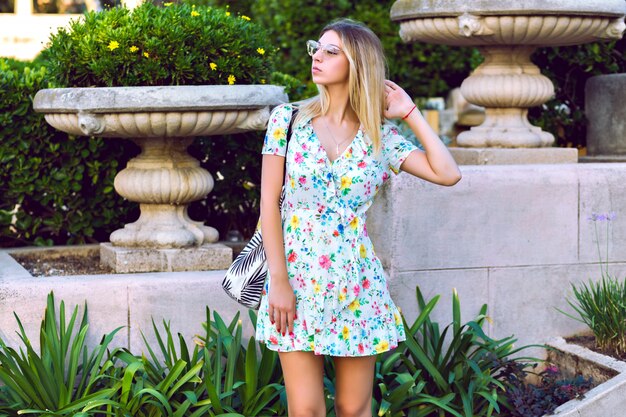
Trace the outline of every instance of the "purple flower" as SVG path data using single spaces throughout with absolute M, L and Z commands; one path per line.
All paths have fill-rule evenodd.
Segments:
M 545 368 L 545 371 L 550 374 L 557 374 L 559 371 L 558 367 L 555 365 L 550 365 Z
M 602 222 L 603 221 L 610 221 L 615 220 L 616 216 L 616 212 L 601 213 L 597 213 L 593 212 L 588 218 L 589 221 L 594 221 L 594 222 L 598 221 Z

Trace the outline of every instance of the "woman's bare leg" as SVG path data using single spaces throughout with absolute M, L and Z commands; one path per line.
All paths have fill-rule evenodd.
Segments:
M 312 352 L 306 352 L 296 351 L 294 352 L 280 352 L 279 356 L 284 377 L 288 403 L 288 411 L 289 417 L 326 417 L 326 412 L 323 385 L 323 363 L 324 357 L 316 355 Z
M 335 408 L 337 417 L 372 417 L 372 395 L 374 379 L 376 356 L 354 357 L 334 357 L 336 376 L 335 389 L 336 393 L 335 398 Z

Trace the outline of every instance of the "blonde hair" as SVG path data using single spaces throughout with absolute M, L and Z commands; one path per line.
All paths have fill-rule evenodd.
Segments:
M 367 27 L 363 24 L 350 19 L 340 19 L 329 24 L 321 30 L 320 37 L 329 30 L 337 33 L 343 44 L 342 49 L 349 62 L 349 102 L 363 127 L 366 134 L 372 142 L 375 152 L 379 152 L 381 145 L 381 128 L 384 118 L 385 103 L 384 96 L 384 83 L 386 76 L 386 62 L 382 45 L 380 39 Z M 326 87 L 318 84 L 319 95 L 305 101 L 299 106 L 299 114 L 294 122 L 298 124 L 300 120 L 321 116 L 328 112 L 330 98 Z

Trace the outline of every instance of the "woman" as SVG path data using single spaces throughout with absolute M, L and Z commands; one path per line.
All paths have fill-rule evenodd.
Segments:
M 370 416 L 376 355 L 394 348 L 405 338 L 401 317 L 389 294 L 381 263 L 376 256 L 365 226 L 366 212 L 382 183 L 400 170 L 437 184 L 454 185 L 462 176 L 449 152 L 426 122 L 406 92 L 393 82 L 385 79 L 385 61 L 382 46 L 376 35 L 362 24 L 344 18 L 324 28 L 318 41 L 307 41 L 308 52 L 312 57 L 312 78 L 321 93 L 299 106 L 288 145 L 286 135 L 294 107 L 288 104 L 276 107 L 271 116 L 263 150 L 261 205 L 261 226 L 269 270 L 257 323 L 257 339 L 278 352 L 285 379 L 289 416 L 326 416 L 323 392 L 323 355 L 333 356 L 336 372 L 335 408 L 338 417 Z M 423 152 L 401 137 L 393 126 L 384 124 L 384 118 L 405 120 L 424 146 Z M 285 200 L 281 214 L 278 200 L 284 183 Z

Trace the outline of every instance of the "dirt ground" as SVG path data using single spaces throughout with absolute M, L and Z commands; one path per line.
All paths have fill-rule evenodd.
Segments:
M 601 354 L 612 357 L 619 360 L 626 361 L 626 355 L 619 355 L 613 352 L 599 348 L 593 335 L 578 335 L 572 337 L 566 338 L 567 342 L 579 345 L 587 348 L 588 349 Z
M 111 269 L 100 266 L 100 259 L 98 253 L 91 255 L 73 255 L 61 256 L 52 258 L 39 256 L 34 254 L 22 255 L 14 254 L 13 257 L 18 262 L 35 277 L 54 276 L 83 275 L 93 275 L 114 273 Z
M 27 270 L 32 275 L 36 277 L 57 276 L 86 275 L 115 274 L 111 268 L 100 266 L 100 258 L 98 249 L 85 251 L 79 254 L 72 254 L 62 255 L 58 253 L 51 253 L 48 251 L 25 253 L 14 253 L 10 255 Z M 241 251 L 247 242 L 219 242 L 230 246 L 233 250 L 233 260 Z

